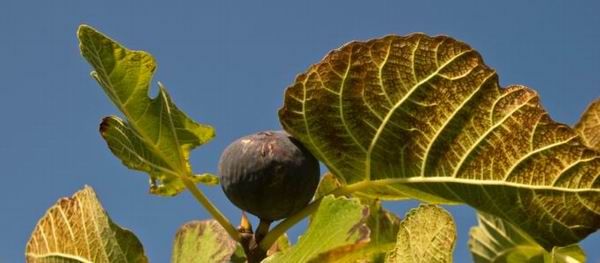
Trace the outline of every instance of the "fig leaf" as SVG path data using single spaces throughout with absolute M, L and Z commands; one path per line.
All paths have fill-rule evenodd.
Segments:
M 322 60 L 297 77 L 295 82 L 285 92 L 284 104 L 278 114 L 285 130 L 301 141 L 344 184 L 360 193 L 385 199 L 415 198 L 431 203 L 463 203 L 518 225 L 546 249 L 578 242 L 600 227 L 600 152 L 588 148 L 580 136 L 570 127 L 553 121 L 540 104 L 538 95 L 532 89 L 517 85 L 500 87 L 497 73 L 485 64 L 479 53 L 466 44 L 445 36 L 431 37 L 419 33 L 406 36 L 389 36 L 364 42 L 352 42 L 330 53 Z
M 328 195 L 323 198 L 308 227 L 307 231 L 300 237 L 298 242 L 293 246 L 268 258 L 264 262 L 274 263 L 283 262 L 308 262 L 317 258 L 319 254 L 335 248 L 353 244 L 355 245 L 366 244 L 369 239 L 369 229 L 366 224 L 366 220 L 368 215 L 368 208 L 360 203 L 358 199 L 350 199 L 343 197 L 335 197 Z
M 575 126 L 575 130 L 579 133 L 587 145 L 592 148 L 600 151 L 600 98 L 598 98 L 590 104 L 584 112 L 579 121 Z
M 144 263 L 148 262 L 141 243 L 133 233 L 116 225 L 107 215 L 91 187 L 87 186 L 77 192 L 70 198 L 63 198 L 50 208 L 37 224 L 26 246 L 26 259 L 28 263 L 63 262 L 91 262 L 102 263 L 121 262 Z
M 474 262 L 479 263 L 539 262 L 556 263 L 570 263 L 585 262 L 585 255 L 582 249 L 576 244 L 570 245 L 566 247 L 554 247 L 552 251 L 547 251 L 527 234 L 509 223 L 497 217 L 479 212 L 478 217 L 479 226 L 471 228 L 469 244 L 470 249 L 473 256 Z
M 410 210 L 400 224 L 400 228 L 398 234 L 396 247 L 388 255 L 385 261 L 391 263 L 398 262 L 414 263 L 425 262 L 452 262 L 452 254 L 456 237 L 456 228 L 452 216 L 444 209 L 435 205 L 420 205 L 419 207 Z
M 369 206 L 369 215 L 367 219 L 367 225 L 370 231 L 369 239 L 368 243 L 364 243 L 350 244 L 345 246 L 337 247 L 331 250 L 321 253 L 317 258 L 312 261 L 317 262 L 337 263 L 350 262 L 383 262 L 388 252 L 392 250 L 396 246 L 396 242 L 401 220 L 393 213 L 383 208 L 379 200 L 362 199 L 362 203 Z
M 231 262 L 232 256 L 236 252 L 237 244 L 233 239 L 231 239 L 223 227 L 215 220 L 206 220 L 202 221 L 192 221 L 187 223 L 180 227 L 175 236 L 171 261 L 173 263 L 202 262 Z
M 190 150 L 207 142 L 214 137 L 214 129 L 210 126 L 196 123 L 176 107 L 163 85 L 159 83 L 158 97 L 149 98 L 150 81 L 156 68 L 156 62 L 150 54 L 143 51 L 130 50 L 87 25 L 81 25 L 78 30 L 78 37 L 82 56 L 90 63 L 94 70 L 91 75 L 100 85 L 113 103 L 124 114 L 126 121 L 114 115 L 104 118 L 100 126 L 100 132 L 112 152 L 129 168 L 149 173 L 151 183 L 150 192 L 159 195 L 171 196 L 180 193 L 185 187 L 180 177 L 185 176 L 197 183 L 215 184 L 219 181 L 216 176 L 208 174 L 193 176 L 188 159 Z

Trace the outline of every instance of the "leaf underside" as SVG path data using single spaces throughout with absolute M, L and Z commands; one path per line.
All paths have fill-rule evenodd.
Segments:
M 330 53 L 322 60 L 297 77 L 295 83 L 286 90 L 284 104 L 279 113 L 280 120 L 286 131 L 303 142 L 343 183 L 359 185 L 362 193 L 392 199 L 412 197 L 432 203 L 464 203 L 518 225 L 546 249 L 577 242 L 600 227 L 600 154 L 584 145 L 575 131 L 567 126 L 553 121 L 540 104 L 537 94 L 527 87 L 515 85 L 504 88 L 499 86 L 497 73 L 483 63 L 481 56 L 469 46 L 445 36 L 431 37 L 421 34 L 405 36 L 389 36 L 364 42 L 352 42 Z
M 108 216 L 102 207 L 91 187 L 86 186 L 71 197 L 61 199 L 52 207 L 46 213 L 37 224 L 26 246 L 26 261 L 32 263 L 74 262 L 89 263 L 108 263 L 119 262 L 138 263 L 149 262 L 144 253 L 142 245 L 133 233 L 116 225 Z
M 192 221 L 181 226 L 176 235 L 173 246 L 173 252 L 171 260 L 172 263 L 215 262 L 230 262 L 232 256 L 236 250 L 236 243 L 219 224 L 216 220 L 206 220 L 204 221 Z
M 598 98 L 592 103 L 591 103 L 583 114 L 579 121 L 575 126 L 575 130 L 580 134 L 584 141 L 589 147 L 600 151 L 600 98 Z
M 404 220 L 400 224 L 396 246 L 388 255 L 386 259 L 386 263 L 428 263 L 432 262 L 443 263 L 447 263 L 452 262 L 452 254 L 456 237 L 456 229 L 454 221 L 449 213 L 442 208 L 435 205 L 420 205 L 419 207 L 410 210 Z
M 154 58 L 146 52 L 130 50 L 92 28 L 83 24 L 78 31 L 81 54 L 93 67 L 92 77 L 97 81 L 114 104 L 125 116 L 126 120 L 113 116 L 105 117 L 100 126 L 100 132 L 112 152 L 129 168 L 149 173 L 151 185 L 150 193 L 169 196 L 180 193 L 185 188 L 180 176 L 185 176 L 194 182 L 213 184 L 217 181 L 216 177 L 208 174 L 193 177 L 188 160 L 190 150 L 207 142 L 214 137 L 214 129 L 210 126 L 196 123 L 176 107 L 163 86 L 159 83 L 158 97 L 154 98 L 149 97 L 150 84 L 156 65 Z
M 471 229 L 470 235 L 469 246 L 475 263 L 515 263 L 526 262 L 569 263 L 585 262 L 585 255 L 582 249 L 576 244 L 565 247 L 556 247 L 550 252 L 547 251 L 521 230 L 499 218 L 487 214 L 479 213 L 478 216 L 479 225 Z

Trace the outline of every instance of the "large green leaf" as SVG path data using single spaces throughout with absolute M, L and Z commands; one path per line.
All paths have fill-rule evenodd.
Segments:
M 411 210 L 400 224 L 396 247 L 388 255 L 385 262 L 412 263 L 447 262 L 452 262 L 452 254 L 456 237 L 456 228 L 453 220 L 450 214 L 441 207 L 433 205 L 420 205 L 419 207 Z
M 488 214 L 480 213 L 478 215 L 479 226 L 471 228 L 469 244 L 475 263 L 512 263 L 529 262 L 552 263 L 570 263 L 585 262 L 585 255 L 582 249 L 577 245 L 571 245 L 567 247 L 555 247 L 550 253 L 546 250 L 525 233 L 514 226 L 497 217 L 492 216 Z
M 313 261 L 323 263 L 327 262 L 331 263 L 336 262 L 342 263 L 351 262 L 383 262 L 388 252 L 395 248 L 398 232 L 400 225 L 400 220 L 395 214 L 388 211 L 381 206 L 381 201 L 377 200 L 363 200 L 363 203 L 367 204 L 369 208 L 369 215 L 367 219 L 367 225 L 370 231 L 369 239 L 368 243 L 364 243 L 352 244 L 340 247 L 322 253 Z
M 600 151 L 600 97 L 588 106 L 579 121 L 575 126 L 575 130 L 580 134 L 586 144 L 590 147 Z
M 282 262 L 307 262 L 311 260 L 315 260 L 319 254 L 337 247 L 341 247 L 354 244 L 366 243 L 369 239 L 369 230 L 365 222 L 369 210 L 356 199 L 350 199 L 343 197 L 334 197 L 330 195 L 323 198 L 317 210 L 314 214 L 307 230 L 300 238 L 296 245 L 272 256 L 266 259 L 265 262 L 275 263 Z
M 52 263 L 56 262 L 107 263 L 121 262 L 136 263 L 148 262 L 141 244 L 133 233 L 116 225 L 108 216 L 98 200 L 94 191 L 91 187 L 87 186 L 69 198 L 62 198 L 52 207 L 46 213 L 37 224 L 26 246 L 26 258 L 29 263 Z
M 540 104 L 536 92 L 522 86 L 499 87 L 496 72 L 485 65 L 479 54 L 469 46 L 445 36 L 431 37 L 421 34 L 405 36 L 390 36 L 365 42 L 352 42 L 328 54 L 321 62 L 310 67 L 307 72 L 299 75 L 293 85 L 286 90 L 285 102 L 278 114 L 285 130 L 300 140 L 344 183 L 363 193 L 390 199 L 412 197 L 434 203 L 466 203 L 478 209 L 517 224 L 547 249 L 577 242 L 600 227 L 600 154 L 584 146 L 580 137 L 568 126 L 554 122 Z
M 217 262 L 230 262 L 233 254 L 235 253 L 237 244 L 215 220 L 206 220 L 204 221 L 192 221 L 185 224 L 179 229 L 175 237 L 173 248 L 173 252 L 171 260 L 172 263 Z
M 130 50 L 88 26 L 82 24 L 78 31 L 81 53 L 94 69 L 92 75 L 97 81 L 114 104 L 124 114 L 127 122 L 115 116 L 106 117 L 100 126 L 100 131 L 112 152 L 129 168 L 146 172 L 151 176 L 151 193 L 162 195 L 175 195 L 185 188 L 180 177 L 185 176 L 195 182 L 215 184 L 217 180 L 215 176 L 210 175 L 192 176 L 191 169 L 188 161 L 190 150 L 207 142 L 214 137 L 214 129 L 209 126 L 196 123 L 176 107 L 163 86 L 159 83 L 158 97 L 154 98 L 149 97 L 150 82 L 156 67 L 155 59 L 147 52 Z

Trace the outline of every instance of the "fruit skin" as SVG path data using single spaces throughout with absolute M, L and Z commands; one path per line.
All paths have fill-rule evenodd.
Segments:
M 226 148 L 221 156 L 219 164 L 219 170 L 221 186 L 229 200 L 239 208 L 252 214 L 263 220 L 272 221 L 285 218 L 305 207 L 312 198 L 318 185 L 320 172 L 318 160 L 298 141 L 282 131 L 265 131 L 243 137 L 233 142 Z

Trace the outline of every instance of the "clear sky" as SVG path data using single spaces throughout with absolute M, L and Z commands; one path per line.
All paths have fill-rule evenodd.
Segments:
M 117 223 L 134 231 L 141 240 L 152 262 L 168 262 L 173 236 L 178 226 L 189 220 L 207 218 L 205 211 L 186 193 L 172 199 L 148 195 L 147 175 L 125 169 L 109 151 L 96 130 L 101 116 L 117 113 L 97 84 L 89 76 L 90 66 L 80 57 L 75 34 L 78 24 L 87 23 L 110 35 L 130 48 L 147 50 L 157 58 L 159 66 L 154 80 L 165 84 L 178 106 L 196 120 L 213 125 L 218 135 L 211 143 L 194 151 L 190 159 L 196 172 L 215 172 L 220 153 L 229 142 L 243 135 L 262 130 L 280 129 L 276 111 L 282 104 L 283 89 L 301 72 L 329 51 L 351 40 L 363 40 L 388 34 L 407 34 L 413 32 L 449 35 L 469 43 L 482 54 L 487 64 L 497 70 L 502 85 L 524 84 L 538 90 L 544 105 L 556 121 L 573 124 L 589 102 L 600 95 L 600 4 L 592 1 L 529 1 L 459 1 L 300 1 L 294 3 L 279 1 L 28 1 L 1 0 L 0 5 L 0 151 L 1 177 L 0 204 L 0 263 L 23 262 L 25 245 L 36 222 L 59 197 L 69 196 L 85 184 L 93 186 L 107 211 Z M 463 207 L 450 207 L 458 225 L 458 240 L 455 252 L 455 262 L 471 262 L 471 257 L 466 244 L 469 227 L 476 223 L 473 210 Z M 218 186 L 205 191 L 234 222 L 239 219 L 239 211 L 228 203 Z M 583 242 L 591 262 L 600 262 L 600 234 L 596 233 Z M 416 202 L 387 205 L 401 215 Z M 290 234 L 295 241 L 300 229 L 296 227 Z

